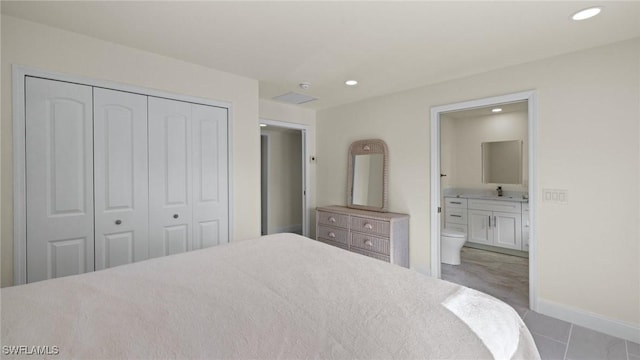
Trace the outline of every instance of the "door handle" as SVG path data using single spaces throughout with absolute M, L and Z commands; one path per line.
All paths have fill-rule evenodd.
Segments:
M 495 215 L 494 218 L 494 227 L 497 227 L 497 219 Z
M 488 226 L 491 227 L 492 226 L 491 223 L 491 216 L 488 216 Z
M 178 219 L 179 217 L 179 215 L 178 214 L 174 214 L 173 217 L 174 219 Z
M 122 220 L 119 219 L 115 221 L 115 224 L 118 225 L 122 224 Z

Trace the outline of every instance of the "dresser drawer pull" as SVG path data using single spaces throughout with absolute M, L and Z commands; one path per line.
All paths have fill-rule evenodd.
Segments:
M 334 223 L 336 222 L 336 219 L 333 217 L 329 217 L 328 220 L 329 222 Z
M 373 228 L 373 226 L 369 223 L 365 223 L 364 226 L 365 229 L 369 229 L 369 230 Z
M 457 204 L 461 205 L 463 203 L 459 202 L 454 202 L 452 201 L 449 203 L 453 204 Z
M 456 215 L 452 214 L 448 216 L 455 217 L 461 218 L 463 216 L 459 215 Z
M 371 240 L 365 239 L 364 242 L 364 244 L 370 247 L 373 247 L 373 244 Z
M 329 232 L 328 235 L 330 238 L 335 238 L 336 236 L 337 235 L 333 232 Z

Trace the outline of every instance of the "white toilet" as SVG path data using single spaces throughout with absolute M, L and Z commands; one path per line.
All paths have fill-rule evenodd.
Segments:
M 443 228 L 441 234 L 441 262 L 446 264 L 453 265 L 460 265 L 460 253 L 462 247 L 466 241 L 466 234 L 462 232 L 447 228 Z

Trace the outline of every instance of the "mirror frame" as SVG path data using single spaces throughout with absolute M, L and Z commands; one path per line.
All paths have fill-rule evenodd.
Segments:
M 347 202 L 347 207 L 357 209 L 381 212 L 387 212 L 388 204 L 388 167 L 389 163 L 388 152 L 388 148 L 385 142 L 380 139 L 367 139 L 353 142 L 349 147 L 348 160 Z M 382 195 L 383 199 L 381 207 L 353 204 L 353 179 L 354 181 L 353 165 L 354 159 L 356 155 L 364 155 L 367 154 L 383 154 L 383 184 Z

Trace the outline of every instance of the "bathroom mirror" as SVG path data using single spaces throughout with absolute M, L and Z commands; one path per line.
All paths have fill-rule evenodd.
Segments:
M 378 139 L 372 139 L 353 142 L 349 148 L 348 161 L 348 170 L 347 207 L 383 212 L 387 212 L 388 176 L 388 152 L 386 143 Z
M 523 179 L 522 172 L 522 152 L 523 140 L 512 140 L 508 141 L 482 142 L 482 149 L 482 182 L 486 184 L 522 184 Z

